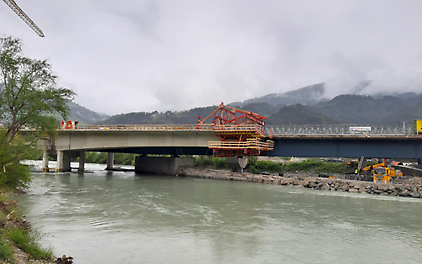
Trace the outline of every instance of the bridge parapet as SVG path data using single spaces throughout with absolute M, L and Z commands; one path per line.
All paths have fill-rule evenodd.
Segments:
M 62 127 L 61 131 L 62 130 L 70 130 L 83 131 L 87 130 L 92 131 L 105 131 L 103 130 L 112 131 L 120 131 L 124 130 L 131 131 L 198 131 L 196 130 L 205 131 L 213 131 L 213 124 L 200 124 L 202 125 L 194 124 L 129 124 L 107 125 L 78 125 L 80 124 L 74 126 L 66 128 Z
M 266 133 L 270 133 L 271 128 L 274 136 L 281 135 L 365 135 L 363 134 L 372 135 L 414 135 L 414 129 L 413 125 L 406 126 L 406 125 L 401 126 L 384 124 L 380 125 L 372 125 L 350 124 L 335 124 L 331 125 L 268 125 L 266 128 Z

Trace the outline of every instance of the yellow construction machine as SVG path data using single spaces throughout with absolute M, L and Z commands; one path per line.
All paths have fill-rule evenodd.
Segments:
M 393 177 L 396 177 L 403 176 L 403 173 L 399 170 L 395 170 L 395 168 L 393 168 L 386 166 L 384 162 L 382 163 L 381 163 L 369 166 L 362 169 L 361 168 L 361 172 L 372 175 L 374 183 L 375 182 L 379 181 L 386 182 L 390 182 Z
M 372 173 L 374 182 L 381 181 L 386 182 L 390 182 L 393 177 L 396 177 L 403 176 L 403 173 L 399 170 L 395 170 L 395 168 L 385 167 L 378 167 L 380 168 L 375 168 Z

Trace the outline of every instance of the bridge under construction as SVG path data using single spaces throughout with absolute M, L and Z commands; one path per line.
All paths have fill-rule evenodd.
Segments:
M 226 106 L 222 103 L 216 110 L 207 117 L 203 119 L 198 118 L 198 123 L 189 125 L 171 125 L 153 124 L 131 125 L 81 125 L 71 121 L 64 123 L 58 137 L 53 141 L 47 139 L 44 143 L 44 157 L 43 168 L 48 169 L 48 155 L 57 157 L 57 171 L 70 171 L 70 161 L 74 158 L 79 156 L 79 170 L 83 170 L 85 151 L 109 152 L 107 164 L 109 168 L 113 166 L 113 153 L 123 152 L 141 154 L 139 158 L 144 163 L 135 166 L 147 172 L 152 171 L 145 163 L 151 163 L 146 155 L 172 155 L 167 164 L 175 164 L 175 160 L 186 155 L 213 155 L 217 157 L 225 157 L 229 166 L 236 170 L 242 170 L 246 164 L 246 157 L 262 155 L 269 156 L 320 157 L 361 157 L 394 158 L 412 158 L 417 159 L 422 157 L 422 137 L 414 133 L 413 126 L 397 126 L 379 125 L 375 126 L 361 125 L 273 126 L 265 126 L 266 118 L 254 113 Z M 169 171 L 160 173 L 174 174 L 179 165 L 170 165 Z M 179 160 L 180 166 L 188 163 L 187 158 Z

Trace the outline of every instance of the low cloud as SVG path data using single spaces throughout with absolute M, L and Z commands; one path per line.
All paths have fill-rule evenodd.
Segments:
M 351 0 L 340 1 L 328 0 L 316 1 L 304 0 L 294 2 L 285 0 L 208 1 L 134 0 L 127 1 L 103 0 L 100 5 L 95 0 L 62 2 L 20 0 L 19 5 L 45 33 L 46 37 L 41 39 L 34 33 L 5 5 L 0 10 L 0 28 L 2 33 L 24 39 L 24 53 L 33 58 L 50 58 L 53 68 L 60 77 L 60 84 L 74 88 L 77 93 L 76 102 L 93 110 L 110 114 L 138 111 L 153 111 L 182 110 L 194 107 L 239 101 L 272 93 L 281 93 L 322 82 L 327 84 L 327 96 L 332 97 L 338 94 L 355 92 L 367 94 L 382 92 L 419 91 L 422 83 L 422 35 L 420 31 L 422 2 L 413 0 L 398 2 Z M 361 83 L 367 81 L 371 84 L 365 87 Z

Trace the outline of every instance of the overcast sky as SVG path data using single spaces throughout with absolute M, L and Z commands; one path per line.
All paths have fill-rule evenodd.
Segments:
M 372 84 L 361 93 L 369 94 L 382 91 L 411 91 L 422 92 L 422 0 L 299 0 L 295 1 L 279 0 L 109 0 L 75 0 L 69 1 L 47 0 L 14 0 L 44 32 L 46 38 L 41 38 L 28 27 L 4 2 L 0 1 L 0 33 L 23 39 L 24 52 L 28 57 L 40 59 L 48 58 L 58 76 L 60 85 L 74 90 L 77 94 L 75 102 L 92 110 L 109 114 L 145 111 L 187 110 L 194 107 L 239 101 L 269 94 L 285 92 L 320 82 L 327 82 L 328 96 L 350 92 L 360 81 L 373 80 Z

